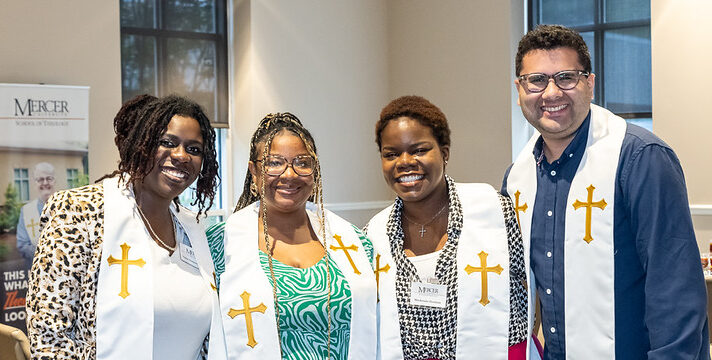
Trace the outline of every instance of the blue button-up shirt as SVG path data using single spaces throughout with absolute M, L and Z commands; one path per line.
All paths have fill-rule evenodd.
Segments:
M 616 177 L 614 217 L 614 236 L 615 351 L 617 359 L 709 359 L 709 348 L 706 309 L 706 291 L 690 214 L 684 178 L 678 159 L 670 147 L 650 132 L 629 123 L 623 142 Z M 534 147 L 533 155 L 537 161 L 537 191 L 533 212 L 530 254 L 537 290 L 541 303 L 543 332 L 545 336 L 545 359 L 566 359 L 564 296 L 565 273 L 564 268 L 565 209 L 570 186 L 586 148 L 590 119 L 590 112 L 573 139 L 559 159 L 549 163 L 543 154 L 541 136 Z M 510 167 L 505 174 L 502 190 L 505 194 Z M 568 344 L 585 347 L 592 344 Z

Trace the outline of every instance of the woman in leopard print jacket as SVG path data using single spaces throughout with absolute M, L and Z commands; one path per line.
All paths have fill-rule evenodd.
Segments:
M 50 198 L 42 213 L 43 228 L 31 272 L 27 299 L 28 329 L 33 359 L 195 359 L 202 355 L 218 298 L 210 287 L 213 268 L 202 227 L 197 222 L 198 216 L 177 204 L 177 196 L 197 179 L 196 202 L 199 215 L 211 206 L 217 180 L 217 167 L 214 131 L 200 106 L 186 99 L 173 96 L 158 99 L 144 95 L 125 104 L 115 118 L 116 142 L 120 156 L 119 168 L 99 183 L 56 193 Z

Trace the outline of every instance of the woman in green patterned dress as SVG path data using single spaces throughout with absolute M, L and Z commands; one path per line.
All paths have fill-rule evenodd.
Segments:
M 320 167 L 313 138 L 296 117 L 289 113 L 268 114 L 260 123 L 252 138 L 249 160 L 244 189 L 235 211 L 225 223 L 214 225 L 207 232 L 216 268 L 216 282 L 220 297 L 224 336 L 225 352 L 210 349 L 211 358 L 246 359 L 375 359 L 377 343 L 376 305 L 377 301 L 375 277 L 371 263 L 373 255 L 371 242 L 356 227 L 332 213 L 323 209 Z

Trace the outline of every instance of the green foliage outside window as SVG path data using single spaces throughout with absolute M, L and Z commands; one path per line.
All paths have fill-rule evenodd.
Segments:
M 10 232 L 15 230 L 19 219 L 22 204 L 19 200 L 19 196 L 17 191 L 14 186 L 10 184 L 6 189 L 5 194 L 5 202 L 0 213 L 0 233 Z

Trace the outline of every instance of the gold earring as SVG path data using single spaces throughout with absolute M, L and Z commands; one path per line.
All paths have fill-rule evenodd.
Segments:
M 256 183 L 254 182 L 252 182 L 250 186 L 250 192 L 252 196 L 256 197 L 258 196 L 258 192 Z

